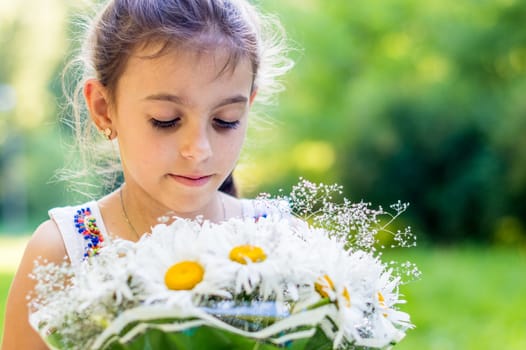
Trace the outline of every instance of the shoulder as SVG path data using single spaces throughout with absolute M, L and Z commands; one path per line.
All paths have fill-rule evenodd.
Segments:
M 15 282 L 17 278 L 25 278 L 28 273 L 32 271 L 35 260 L 40 259 L 51 262 L 60 263 L 67 257 L 66 249 L 58 227 L 53 220 L 47 220 L 40 225 L 35 231 L 27 244 L 17 273 L 15 277 Z
M 54 220 L 51 219 L 44 222 L 37 228 L 29 241 L 24 254 L 36 258 L 41 257 L 50 261 L 59 262 L 57 261 L 63 260 L 66 255 L 66 249 L 59 228 Z

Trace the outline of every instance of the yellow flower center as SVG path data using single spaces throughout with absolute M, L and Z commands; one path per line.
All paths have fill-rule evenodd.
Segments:
M 247 245 L 242 245 L 233 248 L 230 252 L 229 257 L 231 260 L 237 262 L 241 264 L 247 264 L 249 260 L 252 262 L 261 262 L 266 259 L 266 255 L 262 248 L 257 246 Z
M 385 307 L 385 299 L 381 292 L 377 292 L 378 299 L 379 303 L 380 306 Z
M 381 292 L 377 292 L 378 299 L 380 307 L 387 308 L 385 304 L 385 299 L 382 293 Z M 387 313 L 383 313 L 383 316 L 387 318 L 388 316 L 388 314 Z
M 330 277 L 327 275 L 325 275 L 318 278 L 314 285 L 316 291 L 324 298 L 330 297 L 329 296 L 329 291 L 334 290 L 334 284 Z
M 183 261 L 173 265 L 166 271 L 164 279 L 166 285 L 168 289 L 175 290 L 190 290 L 194 288 L 197 284 L 203 280 L 204 273 L 204 269 L 199 263 L 191 261 Z
M 344 289 L 342 293 L 342 295 L 344 298 L 346 302 L 345 304 L 346 304 L 345 306 L 349 308 L 351 307 L 350 295 L 348 290 L 345 286 Z

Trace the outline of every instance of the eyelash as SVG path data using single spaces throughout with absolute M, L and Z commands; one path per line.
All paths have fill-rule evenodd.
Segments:
M 175 127 L 179 124 L 180 118 L 176 118 L 168 121 L 164 121 L 153 118 L 150 119 L 151 123 L 153 127 L 161 129 L 165 129 Z M 239 126 L 240 122 L 239 120 L 233 121 L 232 122 L 221 120 L 223 119 L 214 118 L 213 120 L 215 124 L 218 128 L 223 129 L 230 130 L 235 129 Z
M 154 118 L 153 118 L 149 121 L 151 121 L 153 127 L 161 129 L 164 129 L 174 127 L 179 123 L 180 119 L 181 118 L 176 118 L 172 120 L 166 121 L 159 120 Z
M 230 122 L 229 121 L 225 121 L 221 119 L 214 118 L 213 120 L 216 126 L 222 129 L 235 129 L 239 126 L 240 122 L 239 120 L 234 121 Z

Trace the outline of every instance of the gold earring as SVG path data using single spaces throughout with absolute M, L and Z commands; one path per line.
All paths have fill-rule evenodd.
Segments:
M 105 136 L 108 140 L 112 140 L 111 139 L 112 130 L 109 128 L 105 128 L 103 131 L 103 132 Z

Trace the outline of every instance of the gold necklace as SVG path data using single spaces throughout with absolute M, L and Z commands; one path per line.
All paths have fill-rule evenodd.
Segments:
M 123 195 L 123 187 L 121 187 L 119 191 L 120 200 L 121 206 L 124 216 L 124 218 L 130 228 L 136 236 L 137 239 L 141 238 L 137 231 L 134 227 L 130 221 L 124 204 Z
M 138 232 L 132 224 L 128 216 L 125 205 L 124 206 L 123 193 L 123 187 L 121 186 L 119 190 L 119 192 L 120 202 L 125 221 L 126 221 L 129 227 L 135 235 L 137 239 L 140 239 L 140 236 Z M 223 221 L 226 221 L 227 218 L 226 213 L 226 207 L 225 205 L 223 196 L 219 193 L 219 197 L 223 213 Z

